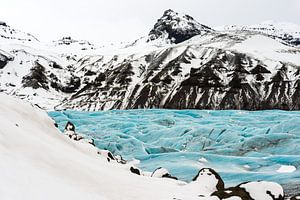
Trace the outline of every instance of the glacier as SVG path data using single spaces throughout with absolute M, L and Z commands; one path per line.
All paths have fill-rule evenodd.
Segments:
M 194 110 L 138 109 L 136 110 L 117 110 L 90 112 L 69 110 L 61 111 L 53 111 L 48 113 L 56 122 L 60 130 L 64 129 L 65 124 L 69 121 L 75 124 L 77 132 L 95 140 L 95 145 L 101 149 L 106 149 L 117 155 L 121 155 L 128 160 L 136 159 L 140 161 L 138 167 L 146 171 L 152 171 L 159 167 L 164 167 L 181 180 L 191 181 L 201 167 L 211 167 L 220 173 L 225 182 L 231 185 L 245 181 L 264 180 L 274 181 L 284 184 L 300 184 L 300 111 L 267 110 L 263 111 L 223 110 L 219 111 L 209 110 Z M 283 169 L 295 169 L 293 170 L 281 170 Z

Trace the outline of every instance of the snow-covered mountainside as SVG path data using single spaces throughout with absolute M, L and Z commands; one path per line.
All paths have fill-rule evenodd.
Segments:
M 28 33 L 25 33 L 21 31 L 15 29 L 8 25 L 4 22 L 0 21 L 0 38 L 5 39 L 21 41 L 21 42 L 28 41 L 37 41 L 39 40 L 32 35 Z
M 219 30 L 232 31 L 238 31 L 236 30 L 243 31 L 249 31 L 261 33 L 265 34 L 278 40 L 290 45 L 296 46 L 300 46 L 300 26 L 292 23 L 288 23 L 271 21 L 266 21 L 259 24 L 252 25 L 248 26 L 244 26 L 230 25 L 216 28 Z
M 23 41 L 0 38 L 0 88 L 2 92 L 26 99 L 46 109 L 59 109 L 96 110 L 146 108 L 205 109 L 247 109 L 251 110 L 268 109 L 277 109 L 296 110 L 300 109 L 300 49 L 293 43 L 284 42 L 270 33 L 245 30 L 216 31 L 195 21 L 191 16 L 181 15 L 171 10 L 167 10 L 154 26 L 149 35 L 123 47 L 114 49 L 100 48 L 86 41 L 74 40 L 70 37 L 66 37 L 51 44 L 46 44 L 36 41 Z M 8 25 L 0 25 L 0 29 L 6 29 Z M 291 33 L 291 29 L 287 29 L 286 33 Z M 293 27 L 295 34 L 298 28 Z
M 141 174 L 139 169 L 132 167 L 128 168 L 131 164 L 114 162 L 107 157 L 114 157 L 106 151 L 107 156 L 91 144 L 70 139 L 69 136 L 61 134 L 52 121 L 45 112 L 28 104 L 5 95 L 0 95 L 0 116 L 1 120 L 0 141 L 0 170 L 1 174 L 0 185 L 0 195 L 2 200 L 36 200 L 40 199 L 49 200 L 57 199 L 90 200 L 98 199 L 121 200 L 130 200 L 134 199 L 147 200 L 155 199 L 168 200 L 210 200 L 241 199 L 268 200 L 276 199 L 283 200 L 284 194 L 282 187 L 275 182 L 259 181 L 243 183 L 234 187 L 226 188 L 226 184 L 218 174 L 213 169 L 207 168 L 200 169 L 191 182 L 188 183 L 162 176 L 169 172 L 165 169 L 158 168 L 148 178 L 146 174 Z M 75 132 L 75 128 L 69 125 L 66 130 Z
M 89 43 L 85 43 L 72 40 L 72 50 L 65 48 L 65 45 L 55 41 L 52 45 L 42 43 L 35 39 L 31 35 L 14 29 L 2 22 L 2 26 L 0 23 L 0 33 L 4 32 L 8 36 L 0 38 L 0 88 L 1 92 L 12 95 L 39 105 L 46 109 L 51 109 L 54 105 L 58 104 L 71 93 L 77 90 L 80 84 L 80 79 L 74 74 L 74 70 L 71 66 L 77 62 L 77 57 L 86 50 L 79 44 L 91 46 Z M 69 38 L 65 38 L 65 41 Z

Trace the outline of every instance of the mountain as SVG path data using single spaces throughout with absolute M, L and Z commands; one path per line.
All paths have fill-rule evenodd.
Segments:
M 148 41 L 156 40 L 160 38 L 168 39 L 171 43 L 173 43 L 177 44 L 193 37 L 194 36 L 214 31 L 212 29 L 195 21 L 191 16 L 187 15 L 181 15 L 178 13 L 170 9 L 165 11 L 163 15 L 156 23 L 153 28 L 150 32 L 148 36 Z
M 29 101 L 34 104 L 37 104 L 46 109 L 53 109 L 54 105 L 58 104 L 70 94 L 78 89 L 80 84 L 80 80 L 74 73 L 73 65 L 82 57 L 83 52 L 92 51 L 93 45 L 86 41 L 75 40 L 69 37 L 67 37 L 49 44 L 45 44 L 36 39 L 32 35 L 13 28 L 9 26 L 5 23 L 1 23 L 0 28 L 0 34 L 5 35 L 5 37 L 0 37 L 0 91 Z
M 171 10 L 167 10 L 154 26 L 148 35 L 131 44 L 113 49 L 99 47 L 88 42 L 67 37 L 49 44 L 44 44 L 36 40 L 32 41 L 15 40 L 7 38 L 0 39 L 0 63 L 2 67 L 0 71 L 0 91 L 25 99 L 46 109 L 106 110 L 112 109 L 157 108 L 192 109 L 246 109 L 250 110 L 275 109 L 296 110 L 300 109 L 300 50 L 295 43 L 287 42 L 270 33 L 240 29 L 223 29 L 217 31 L 199 23 L 189 16 L 179 14 Z M 285 30 L 283 25 L 282 32 L 292 33 L 290 29 Z
M 282 22 L 268 21 L 266 21 L 259 24 L 258 24 L 247 26 L 228 25 L 226 26 L 216 28 L 220 30 L 231 31 L 238 31 L 236 30 L 243 31 L 248 31 L 266 34 L 268 36 L 283 42 L 284 43 L 288 45 L 296 46 L 300 46 L 300 26 L 292 23 Z
M 8 25 L 7 24 L 7 23 L 0 21 L 0 38 L 8 39 L 10 40 L 27 41 L 38 41 L 38 39 L 32 35 L 28 33 L 23 32 L 15 29 Z
M 252 110 L 277 108 L 278 109 L 299 109 L 299 50 L 284 45 L 268 37 L 257 34 L 252 34 L 248 33 L 211 33 L 204 36 L 197 36 L 183 43 L 149 52 L 124 56 L 103 57 L 92 65 L 102 66 L 99 71 L 97 67 L 93 69 L 95 80 L 84 85 L 66 101 L 57 108 L 93 110 L 147 108 L 201 109 L 247 109 Z M 84 60 L 85 66 L 90 67 L 89 60 L 97 60 L 93 56 Z M 88 71 L 84 67 L 79 70 Z

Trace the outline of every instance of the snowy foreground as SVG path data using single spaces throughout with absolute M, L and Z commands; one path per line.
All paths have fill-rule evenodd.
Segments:
M 29 104 L 25 104 L 10 97 L 1 95 L 0 114 L 1 119 L 0 142 L 0 172 L 1 176 L 0 181 L 0 194 L 1 200 L 24 199 L 70 199 L 74 200 L 93 199 L 172 199 L 175 193 L 182 194 L 186 191 L 190 198 L 196 194 L 180 189 L 183 188 L 177 181 L 142 177 L 129 173 L 128 170 L 121 168 L 115 164 L 108 163 L 106 159 L 98 156 L 94 147 L 88 144 L 75 142 L 64 136 L 55 128 L 54 123 L 47 115 L 44 111 L 32 108 Z
M 141 176 L 131 173 L 128 169 L 131 165 L 130 163 L 124 164 L 108 162 L 106 157 L 97 154 L 98 150 L 89 143 L 72 140 L 65 135 L 60 134 L 59 130 L 55 128 L 54 123 L 45 112 L 7 96 L 1 95 L 0 114 L 1 119 L 0 144 L 0 171 L 1 175 L 0 184 L 0 195 L 2 200 L 25 199 L 44 199 L 118 199 L 186 199 L 190 200 L 195 199 L 212 199 L 217 200 L 220 198 L 210 195 L 214 192 L 218 195 L 226 197 L 221 199 L 243 199 L 239 197 L 229 197 L 230 194 L 241 195 L 252 195 L 245 199 L 269 200 L 270 199 L 282 199 L 283 192 L 281 186 L 275 183 L 267 182 L 254 182 L 243 184 L 237 187 L 224 190 L 224 183 L 216 173 L 210 169 L 202 169 L 190 184 L 167 178 L 158 178 Z

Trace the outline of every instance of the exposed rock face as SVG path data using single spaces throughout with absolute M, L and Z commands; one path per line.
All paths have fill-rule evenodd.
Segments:
M 81 82 L 80 78 L 77 77 L 72 74 L 67 78 L 64 79 L 64 84 L 54 73 L 50 73 L 50 72 L 46 70 L 46 68 L 37 61 L 35 61 L 34 66 L 30 69 L 30 73 L 25 76 L 24 76 L 22 81 L 23 87 L 30 87 L 34 89 L 43 88 L 41 89 L 49 90 L 49 88 L 52 88 L 58 91 L 65 93 L 74 93 L 80 86 Z M 51 62 L 50 65 L 54 69 L 58 69 L 63 71 L 61 67 L 55 63 Z
M 195 21 L 191 16 L 187 15 L 182 16 L 172 10 L 166 10 L 163 15 L 157 22 L 154 26 L 154 28 L 150 31 L 149 36 L 149 40 L 154 40 L 162 37 L 164 38 L 168 38 L 171 42 L 176 43 L 176 44 L 184 41 L 189 39 L 194 36 L 201 34 L 205 34 L 204 33 L 213 31 L 212 29 Z
M 6 65 L 8 62 L 9 61 L 13 59 L 8 57 L 7 56 L 0 53 L 0 69 L 3 69 Z
M 248 182 L 242 183 L 234 187 L 232 187 L 221 190 L 214 192 L 212 196 L 216 196 L 221 199 L 237 198 L 243 200 L 284 200 L 284 192 L 282 186 L 274 182 L 262 181 L 257 181 L 255 182 Z
M 51 80 L 51 84 L 50 82 L 51 87 L 55 88 L 58 92 L 59 91 L 66 93 L 73 93 L 79 88 L 81 84 L 80 81 L 81 81 L 80 78 L 77 77 L 73 75 L 68 79 L 67 79 L 65 84 L 64 85 L 60 82 L 62 81 L 58 79 L 57 76 L 52 73 L 50 74 Z
M 48 79 L 45 73 L 45 67 L 44 67 L 40 64 L 37 62 L 35 62 L 35 66 L 31 68 L 30 72 L 31 73 L 24 77 L 23 78 L 22 82 L 24 87 L 31 87 L 34 89 L 42 88 L 46 90 L 50 89 L 49 88 L 48 83 Z

